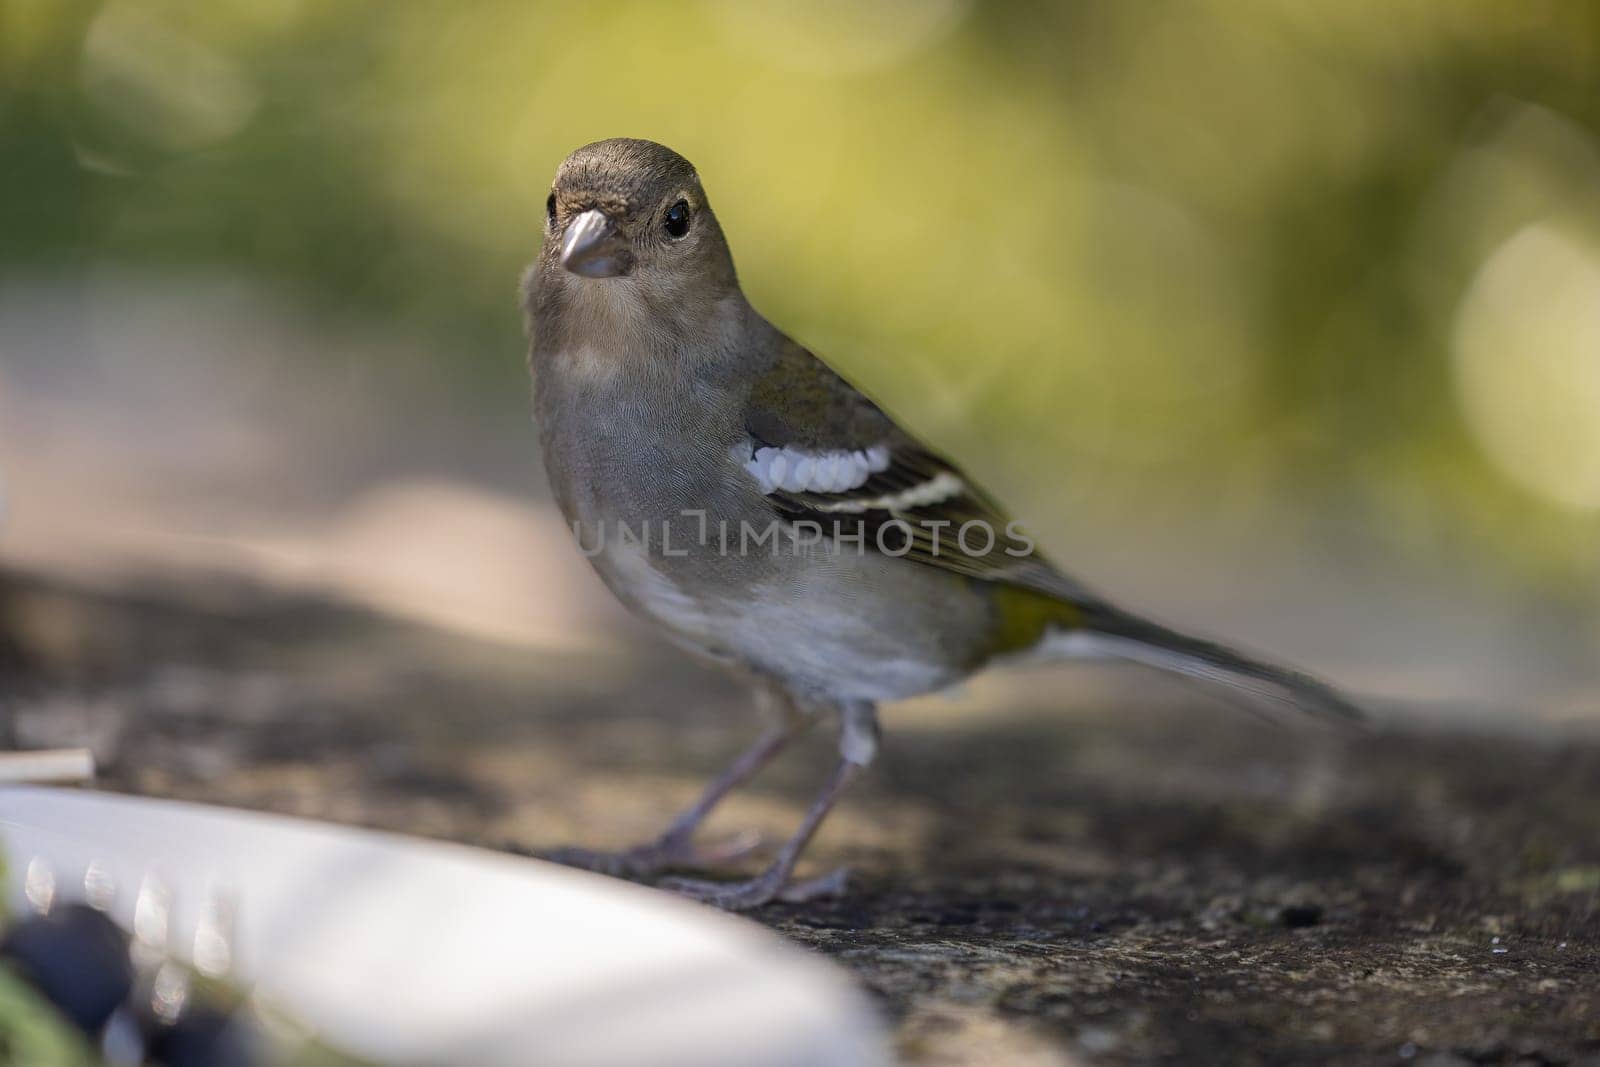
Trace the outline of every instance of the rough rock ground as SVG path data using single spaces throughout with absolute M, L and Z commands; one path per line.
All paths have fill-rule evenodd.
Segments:
M 813 867 L 850 863 L 858 877 L 847 899 L 763 908 L 756 919 L 845 965 L 881 1002 L 908 1063 L 1600 1063 L 1600 743 L 1595 737 L 1465 733 L 1415 719 L 1352 736 L 1271 727 L 1134 671 L 1047 670 L 889 711 L 884 758 L 814 844 Z M 107 788 L 308 815 L 525 851 L 566 843 L 621 844 L 646 836 L 755 730 L 742 693 L 666 648 L 640 641 L 621 651 L 539 651 L 467 640 L 308 597 L 220 581 L 110 593 L 0 572 L 0 689 L 15 738 L 25 745 L 92 743 L 103 761 Z M 711 832 L 755 827 L 774 840 L 785 833 L 830 756 L 822 733 L 727 805 Z

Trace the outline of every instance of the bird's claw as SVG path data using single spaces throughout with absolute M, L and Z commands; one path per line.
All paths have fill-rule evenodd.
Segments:
M 848 868 L 841 867 L 822 877 L 796 882 L 788 882 L 787 872 L 771 869 L 752 879 L 734 882 L 722 882 L 683 878 L 667 878 L 657 882 L 658 887 L 725 910 L 738 911 L 751 909 L 776 900 L 792 903 L 799 903 L 843 894 L 848 880 Z
M 745 830 L 731 836 L 707 845 L 691 847 L 688 854 L 683 857 L 679 865 L 701 869 L 711 869 L 735 863 L 756 852 L 763 843 L 762 835 L 754 830 Z
M 624 850 L 608 851 L 571 847 L 552 850 L 541 854 L 541 859 L 617 877 L 646 877 L 674 868 L 702 870 L 714 870 L 738 861 L 758 849 L 762 843 L 760 835 L 753 831 L 744 831 L 732 837 L 705 845 L 697 845 L 689 835 L 667 835 L 656 841 Z
M 839 867 L 825 875 L 801 881 L 788 883 L 779 891 L 778 899 L 788 903 L 805 903 L 813 900 L 837 898 L 846 895 L 850 873 L 850 867 Z

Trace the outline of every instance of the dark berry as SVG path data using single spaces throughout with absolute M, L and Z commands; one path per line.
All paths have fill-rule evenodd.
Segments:
M 106 915 L 84 904 L 67 904 L 54 909 L 47 915 L 28 918 L 12 927 L 0 943 L 0 957 L 6 960 L 67 1018 L 87 1034 L 96 1035 L 133 988 L 134 974 L 125 933 Z

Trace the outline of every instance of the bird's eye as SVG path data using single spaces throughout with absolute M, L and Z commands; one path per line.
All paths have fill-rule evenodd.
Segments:
M 556 218 L 556 195 L 552 192 L 548 197 L 546 206 L 548 219 L 553 223 Z
M 684 237 L 689 230 L 690 218 L 690 212 L 686 201 L 679 199 L 667 212 L 664 219 L 664 227 L 668 235 L 675 239 Z

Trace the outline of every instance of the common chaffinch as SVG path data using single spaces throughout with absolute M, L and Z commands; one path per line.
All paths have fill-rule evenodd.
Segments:
M 548 198 L 543 248 L 523 280 L 536 411 L 549 482 L 584 554 L 616 597 L 688 649 L 744 674 L 772 698 L 777 720 L 655 841 L 619 853 L 564 850 L 555 858 L 611 873 L 647 877 L 674 868 L 716 865 L 741 850 L 697 849 L 692 834 L 717 803 L 766 764 L 807 723 L 830 712 L 840 723 L 838 766 L 772 864 L 753 879 L 731 882 L 672 879 L 662 884 L 728 908 L 842 889 L 843 872 L 805 883 L 790 882 L 798 856 L 838 797 L 872 760 L 878 745 L 877 705 L 945 688 L 998 661 L 1031 655 L 1106 656 L 1136 661 L 1341 720 L 1360 717 L 1354 705 L 1323 682 L 1126 613 L 1062 573 L 1036 551 L 1032 539 L 957 467 L 917 440 L 830 367 L 762 317 L 742 294 L 727 242 L 693 165 L 667 147 L 643 140 L 611 139 L 580 147 L 560 165 Z

